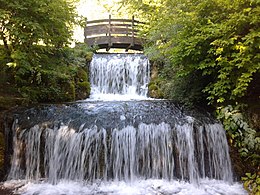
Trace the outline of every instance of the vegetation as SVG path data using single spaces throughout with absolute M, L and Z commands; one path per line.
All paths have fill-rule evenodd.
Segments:
M 242 181 L 244 181 L 244 187 L 248 192 L 249 190 L 250 194 L 254 195 L 258 195 L 260 192 L 260 175 L 255 173 L 255 174 L 252 175 L 251 173 L 246 173 L 246 177 L 242 177 Z
M 82 21 L 78 16 L 75 7 L 75 1 L 60 0 L 54 1 L 39 0 L 7 1 L 0 0 L 1 7 L 0 10 L 0 39 L 4 43 L 1 47 L 0 59 L 1 75 L 1 86 L 9 86 L 7 90 L 3 89 L 2 94 L 10 93 L 23 98 L 27 101 L 36 102 L 51 102 L 70 101 L 81 98 L 85 98 L 89 95 L 90 87 L 88 81 L 88 77 L 84 66 L 86 66 L 86 59 L 91 51 L 82 45 L 78 45 L 73 49 L 68 48 L 73 31 L 72 30 L 75 25 L 80 25 Z M 13 89 L 10 92 L 9 88 Z
M 77 15 L 75 7 L 75 1 L 57 0 L 58 1 L 44 0 L 24 0 L 10 1 L 0 0 L 1 5 L 0 12 L 0 38 L 3 42 L 7 53 L 11 55 L 10 57 L 14 60 L 19 55 L 18 51 L 23 52 L 32 52 L 30 47 L 35 44 L 43 44 L 47 46 L 53 46 L 57 48 L 60 48 L 68 44 L 73 32 L 72 27 L 81 21 L 77 21 Z
M 83 44 L 76 44 L 75 48 L 69 48 L 73 31 L 74 25 L 81 25 L 84 20 L 78 16 L 75 7 L 76 0 L 20 0 L 12 1 L 0 0 L 0 92 L 0 111 L 5 110 L 17 105 L 21 105 L 32 103 L 46 102 L 44 103 L 71 101 L 78 99 L 84 99 L 88 97 L 90 92 L 90 86 L 88 77 L 87 62 L 91 60 L 92 51 Z M 3 166 L 3 149 L 4 145 L 2 121 L 2 112 L 0 112 L 0 179 L 5 172 L 1 170 Z
M 139 19 L 147 23 L 142 30 L 142 34 L 146 40 L 145 52 L 151 59 L 158 64 L 163 64 L 158 71 L 158 77 L 152 80 L 152 84 L 156 83 L 156 86 L 152 85 L 152 90 L 161 90 L 157 93 L 153 92 L 155 95 L 163 93 L 163 97 L 178 100 L 188 105 L 200 104 L 202 105 L 209 104 L 212 108 L 216 110 L 219 117 L 223 122 L 228 135 L 233 144 L 241 154 L 241 158 L 247 162 L 254 162 L 255 167 L 254 172 L 259 175 L 259 167 L 260 162 L 259 155 L 260 142 L 259 133 L 260 126 L 255 126 L 255 130 L 249 124 L 247 109 L 242 109 L 241 105 L 247 104 L 250 108 L 260 105 L 259 83 L 260 71 L 260 0 L 189 0 L 154 0 L 150 1 L 146 0 L 121 0 L 124 7 L 128 7 L 129 12 L 138 13 Z
M 0 91 L 1 95 L 0 102 L 3 109 L 10 99 L 10 95 L 13 97 L 18 97 L 15 99 L 21 99 L 20 103 L 37 102 L 57 102 L 72 101 L 76 99 L 84 99 L 89 96 L 90 88 L 86 66 L 86 59 L 91 51 L 83 45 L 79 45 L 74 48 L 50 49 L 46 50 L 46 46 L 35 46 L 30 49 L 33 49 L 37 57 L 24 55 L 20 53 L 19 55 L 23 61 L 17 60 L 18 66 L 7 66 L 4 60 L 0 60 L 1 74 L 2 76 L 0 81 L 2 88 Z M 10 103 L 15 103 L 12 99 Z

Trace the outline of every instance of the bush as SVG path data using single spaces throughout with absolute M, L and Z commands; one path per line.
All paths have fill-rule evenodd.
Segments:
M 3 78 L 5 81 L 9 80 L 13 80 L 11 88 L 15 88 L 20 95 L 32 102 L 56 102 L 73 101 L 77 99 L 85 99 L 89 96 L 90 90 L 90 86 L 88 78 L 86 55 L 90 55 L 91 51 L 85 46 L 79 45 L 74 48 L 62 48 L 64 49 L 47 48 L 44 46 L 34 46 L 34 53 L 28 53 L 17 51 L 12 54 L 13 63 L 8 63 L 9 67 L 1 70 L 1 75 L 4 75 L 10 79 Z M 0 61 L 1 66 L 6 67 L 5 60 Z
M 253 174 L 253 175 L 250 173 L 246 173 L 246 176 L 241 178 L 244 183 L 244 187 L 249 193 L 249 195 L 259 195 L 260 193 L 260 175 L 257 173 Z
M 250 127 L 247 122 L 241 111 L 244 106 L 238 105 L 234 107 L 230 105 L 225 107 L 219 108 L 217 114 L 219 119 L 222 120 L 224 127 L 227 132 L 228 139 L 230 144 L 231 145 L 237 148 L 244 164 L 247 164 L 248 170 L 244 170 L 244 172 L 250 171 L 252 173 L 246 173 L 244 177 L 242 177 L 242 181 L 244 181 L 244 185 L 245 189 L 249 191 L 250 194 L 260 194 L 260 179 L 259 172 L 260 166 L 259 168 L 260 160 L 260 133 Z

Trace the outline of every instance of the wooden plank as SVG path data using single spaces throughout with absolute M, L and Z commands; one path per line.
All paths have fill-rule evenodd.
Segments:
M 113 24 L 112 22 L 111 27 L 131 27 L 131 24 L 125 24 L 121 23 Z
M 86 42 L 89 46 L 105 44 L 109 44 L 109 40 L 107 36 L 103 36 L 101 37 L 97 37 L 89 38 L 85 40 Z M 111 41 L 113 44 L 116 43 L 120 43 L 131 44 L 132 40 L 132 37 L 115 37 L 111 36 Z M 141 39 L 137 38 L 135 38 L 135 44 L 142 44 L 142 43 Z
M 132 27 L 132 24 L 128 23 L 130 24 L 120 23 L 111 23 L 111 27 L 130 27 L 128 28 Z M 96 24 L 90 25 L 87 24 L 85 28 L 91 28 L 91 27 L 95 28 L 95 26 L 109 26 L 109 23 L 100 23 Z M 138 27 L 138 25 L 134 24 L 134 27 Z
M 137 30 L 133 30 L 128 28 L 111 28 L 111 33 L 114 34 L 120 34 L 133 35 L 131 34 L 136 33 L 136 35 L 138 31 Z
M 109 19 L 102 19 L 98 20 L 95 20 L 87 21 L 87 24 L 100 23 L 108 23 L 109 21 Z M 111 22 L 126 22 L 130 23 L 133 21 L 130 19 L 112 19 L 111 17 Z M 134 21 L 137 23 L 139 23 L 139 21 Z
M 132 28 L 132 24 L 124 24 L 120 23 L 116 24 L 111 23 L 111 27 L 113 28 L 114 27 L 123 28 L 127 28 L 131 29 Z M 93 29 L 98 28 L 102 26 L 106 26 L 109 27 L 109 24 L 97 24 L 93 25 L 89 25 L 88 27 L 88 24 L 85 28 L 89 29 Z M 134 25 L 134 28 L 138 28 L 139 27 L 138 25 Z
M 96 36 L 100 35 L 109 34 L 109 28 L 110 27 L 106 26 L 99 25 L 94 27 L 89 28 L 85 28 L 85 36 Z M 129 36 L 133 34 L 135 35 L 133 36 L 137 36 L 138 30 L 130 28 L 125 28 L 111 27 L 110 32 L 112 34 L 122 34 L 120 35 L 126 34 L 124 35 Z
M 100 25 L 96 25 L 98 26 L 89 27 L 85 28 L 85 36 L 89 36 L 103 34 L 108 34 L 109 28 L 108 26 Z
M 96 26 L 91 26 L 84 28 L 88 31 L 94 31 L 92 32 L 97 31 L 103 29 L 103 30 L 107 30 L 109 29 L 109 25 L 94 25 Z M 132 27 L 134 26 L 129 25 L 131 26 L 122 26 L 124 25 L 119 26 L 115 25 L 111 25 L 110 28 L 113 29 L 118 29 L 119 31 L 123 29 L 129 29 L 127 30 L 132 31 L 133 28 L 136 33 L 138 30 L 134 28 Z
M 111 23 L 130 23 L 130 24 L 132 23 L 132 19 L 111 19 Z M 95 20 L 87 21 L 87 24 L 104 23 L 109 23 L 109 19 L 101 19 L 99 20 Z M 134 20 L 133 19 L 134 23 L 139 24 L 145 24 L 144 22 L 136 21 L 138 20 Z
M 106 31 L 109 27 L 109 25 L 108 24 L 104 25 L 105 24 L 98 24 L 100 25 L 96 25 L 84 27 L 89 31 L 95 31 L 101 29 L 105 29 Z
M 134 33 L 134 37 L 132 33 L 127 34 L 122 32 L 123 33 L 117 32 L 119 33 L 111 33 L 110 36 L 113 37 L 130 37 L 139 38 L 137 33 Z M 88 39 L 92 38 L 105 37 L 107 37 L 108 39 L 109 35 L 110 34 L 105 34 L 106 33 L 102 34 L 93 34 L 90 36 L 86 36 L 84 37 Z

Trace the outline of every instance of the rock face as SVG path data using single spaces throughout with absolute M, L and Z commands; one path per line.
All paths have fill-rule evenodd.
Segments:
M 8 189 L 3 186 L 2 187 L 0 183 L 0 194 L 3 195 L 13 195 L 14 194 L 12 189 Z

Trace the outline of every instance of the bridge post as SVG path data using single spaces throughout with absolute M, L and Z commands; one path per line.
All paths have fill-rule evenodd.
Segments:
M 134 34 L 134 16 L 132 16 L 132 41 L 131 46 L 134 46 L 134 37 L 135 39 Z
M 111 22 L 111 15 L 109 15 L 109 24 L 108 31 L 109 29 L 108 36 L 108 48 L 107 46 L 106 51 L 109 51 L 112 46 L 111 37 L 111 27 L 112 29 Z
M 131 27 L 131 34 L 132 38 L 131 36 L 131 41 L 130 45 L 126 48 L 126 51 L 130 50 L 128 49 L 134 46 L 135 42 L 135 37 L 134 30 L 135 32 L 134 25 L 134 16 L 132 16 Z M 128 30 L 127 33 L 128 35 Z

